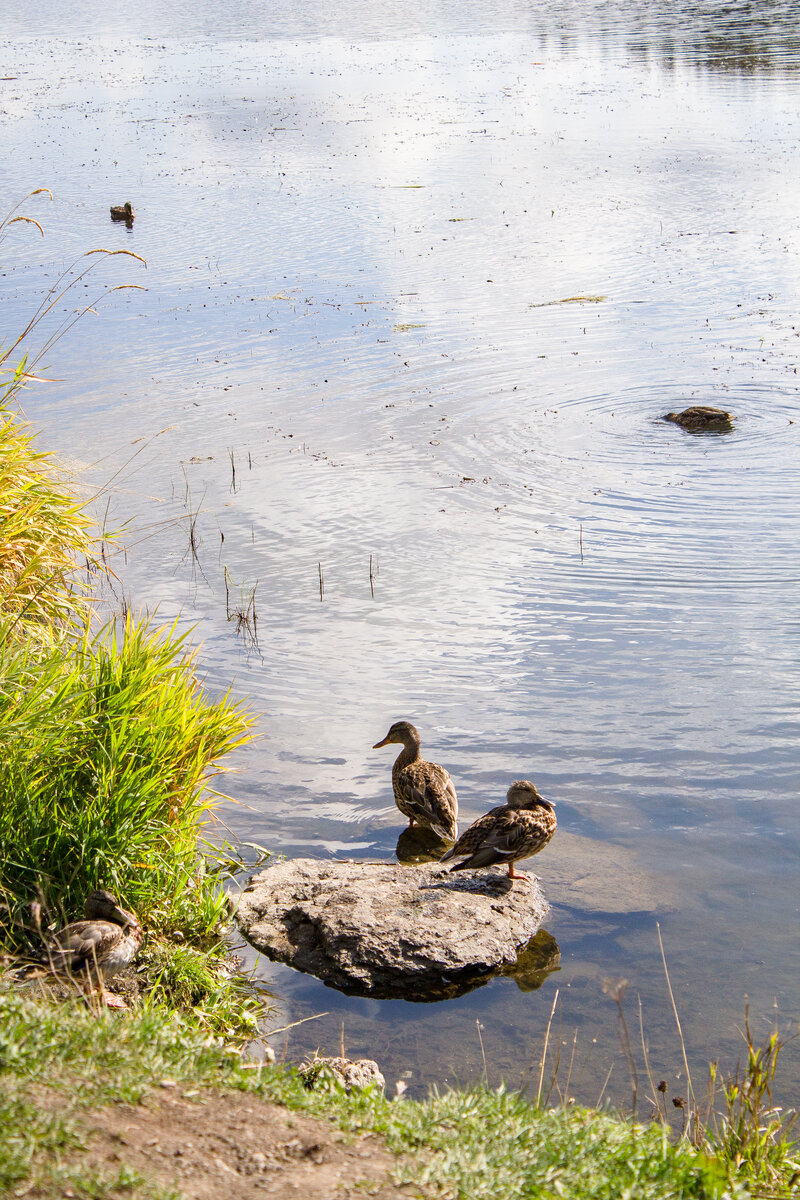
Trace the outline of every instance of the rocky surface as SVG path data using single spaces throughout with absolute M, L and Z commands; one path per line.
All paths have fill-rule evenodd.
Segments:
M 364 1088 L 370 1086 L 376 1086 L 382 1090 L 385 1090 L 385 1078 L 375 1061 L 368 1059 L 352 1060 L 342 1057 L 326 1057 L 317 1055 L 315 1058 L 300 1066 L 299 1071 L 307 1087 L 312 1088 L 317 1087 L 321 1078 L 327 1070 L 342 1084 L 348 1093 L 354 1088 Z
M 253 877 L 238 901 L 236 919 L 245 937 L 264 954 L 312 974 L 339 990 L 369 996 L 432 1000 L 463 993 L 517 962 L 517 952 L 536 934 L 549 907 L 535 875 L 513 882 L 500 867 L 455 875 L 436 863 L 405 866 L 386 862 L 297 860 L 282 862 Z

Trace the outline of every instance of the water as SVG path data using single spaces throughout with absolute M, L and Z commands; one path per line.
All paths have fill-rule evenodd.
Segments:
M 431 1005 L 347 998 L 288 968 L 258 963 L 281 1001 L 276 1025 L 326 1013 L 288 1033 L 290 1058 L 321 1048 L 377 1058 L 390 1080 L 406 1076 L 413 1095 L 435 1080 L 468 1082 L 482 1073 L 479 1021 L 492 1082 L 536 1080 L 535 1062 L 556 989 L 564 1059 L 577 1036 L 569 1093 L 593 1102 L 613 1062 L 606 1094 L 623 1103 L 630 1090 L 604 979 L 627 978 L 631 1028 L 639 994 L 654 1070 L 678 1089 L 682 1066 L 658 946 L 659 923 L 692 1062 L 736 1058 L 746 995 L 760 1034 L 778 1010 L 788 1025 L 798 1017 L 798 492 L 798 46 L 796 5 L 524 5 L 348 6 L 179 5 L 100 14 L 80 3 L 0 16 L 5 209 L 37 185 L 53 189 L 25 207 L 47 233 L 15 225 L 1 248 L 0 329 L 16 331 L 58 273 L 89 247 L 128 248 L 148 261 L 110 259 L 89 279 L 146 286 L 112 294 L 45 357 L 53 381 L 27 393 L 26 410 L 49 444 L 98 485 L 113 480 L 109 520 L 131 521 L 117 594 L 194 628 L 210 690 L 230 683 L 261 715 L 258 741 L 239 756 L 223 816 L 235 835 L 288 855 L 392 858 L 403 824 L 391 800 L 390 752 L 369 749 L 399 716 L 419 725 L 425 752 L 451 769 L 465 823 L 501 799 L 511 778 L 529 776 L 558 803 L 559 834 L 534 866 L 554 906 L 546 929 L 558 942 L 561 966 L 532 991 L 503 976 L 459 999 Z M 657 418 L 690 403 L 720 405 L 736 414 L 733 433 L 695 437 Z M 226 619 L 225 570 L 234 607 L 256 596 L 258 646 Z M 108 205 L 130 199 L 139 214 L 131 230 L 109 224 Z M 796 1096 L 798 1056 L 785 1064 L 781 1098 Z M 61 307 L 93 301 L 102 286 L 81 283 Z

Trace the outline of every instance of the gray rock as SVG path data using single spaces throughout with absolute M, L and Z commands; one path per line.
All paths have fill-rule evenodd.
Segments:
M 343 861 L 324 862 L 302 859 L 281 862 L 253 877 L 237 903 L 236 920 L 245 937 L 264 954 L 312 974 L 340 990 L 367 996 L 433 1000 L 466 992 L 516 962 L 518 949 L 536 934 L 549 908 L 537 878 L 511 881 L 500 867 L 457 875 L 436 864 L 403 865 L 383 862 Z
M 318 1087 L 326 1069 L 343 1084 L 348 1093 L 354 1088 L 363 1088 L 374 1085 L 385 1090 L 385 1079 L 376 1062 L 368 1059 L 352 1060 L 341 1057 L 329 1057 L 317 1056 L 300 1067 L 299 1071 L 307 1087 L 311 1089 Z

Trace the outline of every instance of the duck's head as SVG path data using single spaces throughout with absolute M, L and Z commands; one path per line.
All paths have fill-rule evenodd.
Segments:
M 507 805 L 512 808 L 519 809 L 528 809 L 543 808 L 553 812 L 554 808 L 553 804 L 540 795 L 536 787 L 530 780 L 516 780 L 510 786 L 507 793 Z
M 84 908 L 86 918 L 90 920 L 103 920 L 112 922 L 126 928 L 130 926 L 139 928 L 139 922 L 133 914 L 121 908 L 116 899 L 110 892 L 103 890 L 94 890 L 86 897 Z
M 376 749 L 392 743 L 408 744 L 419 746 L 420 742 L 420 736 L 416 728 L 409 722 L 401 719 L 393 724 L 384 738 L 372 747 Z

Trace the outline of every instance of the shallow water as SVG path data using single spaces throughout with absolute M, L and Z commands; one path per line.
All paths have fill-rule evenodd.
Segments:
M 51 445 L 99 484 L 113 479 L 110 521 L 132 520 L 118 588 L 130 602 L 195 625 L 209 687 L 235 686 L 261 714 L 259 742 L 241 755 L 224 816 L 234 834 L 285 854 L 392 857 L 403 824 L 391 800 L 390 752 L 369 749 L 397 716 L 415 720 L 427 754 L 450 768 L 465 822 L 501 799 L 510 779 L 529 775 L 558 805 L 559 835 L 534 866 L 550 897 L 561 968 L 532 992 L 503 977 L 458 999 L 431 1005 L 349 999 L 285 967 L 258 965 L 281 999 L 280 1025 L 326 1012 L 289 1033 L 290 1058 L 321 1048 L 377 1058 L 390 1080 L 467 1082 L 483 1072 L 479 1021 L 491 1079 L 530 1080 L 557 987 L 562 1041 L 578 1040 L 569 1092 L 594 1101 L 613 1061 L 607 1094 L 623 1102 L 630 1092 L 604 978 L 627 978 L 631 1028 L 639 993 L 655 1072 L 673 1082 L 681 1066 L 656 936 L 659 922 L 692 1061 L 735 1056 L 746 994 L 760 1032 L 778 1008 L 786 1021 L 798 1018 L 798 498 L 798 46 L 795 5 L 701 5 L 486 5 L 353 6 L 319 15 L 312 6 L 202 5 L 97 15 L 92 5 L 43 5 L 36 17 L 2 14 L 0 103 L 6 208 L 36 185 L 54 190 L 25 208 L 47 232 L 15 226 L 1 248 L 0 329 L 14 331 L 58 273 L 88 247 L 129 248 L 149 264 L 115 258 L 96 276 L 148 288 L 111 295 L 47 356 L 54 381 L 27 393 L 26 410 Z M 736 415 L 731 434 L 694 436 L 658 418 L 690 403 L 720 405 Z M 225 569 L 234 606 L 256 589 L 257 647 L 226 619 Z M 138 215 L 131 230 L 108 222 L 108 205 L 130 198 Z M 784 1068 L 783 1095 L 796 1095 L 797 1057 Z

